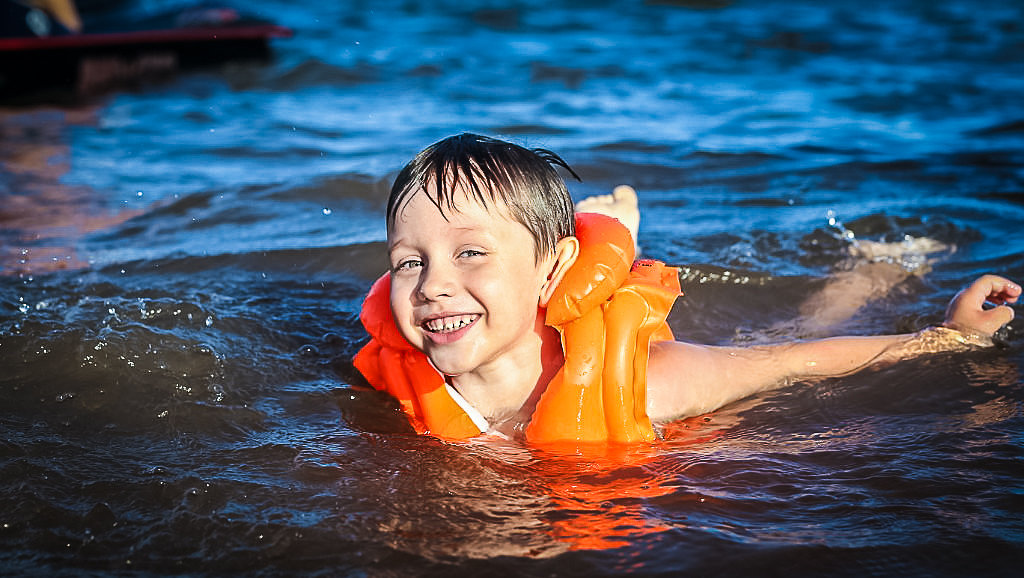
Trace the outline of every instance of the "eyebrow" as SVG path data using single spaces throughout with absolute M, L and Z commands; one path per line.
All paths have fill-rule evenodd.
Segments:
M 449 226 L 448 229 L 449 231 L 460 232 L 467 232 L 471 233 L 476 232 L 482 232 L 486 233 L 490 231 L 490 227 L 482 226 L 467 225 L 465 226 Z
M 401 241 L 393 243 L 389 240 L 386 244 L 387 250 L 389 257 L 396 249 L 400 248 L 402 244 Z
M 453 227 L 449 230 L 456 232 L 476 233 L 480 232 L 488 234 L 489 229 L 488 227 L 474 226 L 465 226 L 461 227 Z M 396 241 L 387 240 L 387 248 L 389 253 L 393 251 L 397 247 L 401 246 L 404 239 L 400 239 Z

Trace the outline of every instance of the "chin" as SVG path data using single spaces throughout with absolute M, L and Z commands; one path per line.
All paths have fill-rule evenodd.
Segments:
M 433 366 L 439 371 L 446 376 L 457 376 L 470 371 L 471 368 L 466 366 L 466 364 L 458 361 L 444 358 L 439 359 L 428 354 L 427 356 Z
M 458 376 L 468 371 L 466 368 L 460 367 L 450 364 L 439 363 L 433 360 L 431 360 L 432 365 L 445 376 Z

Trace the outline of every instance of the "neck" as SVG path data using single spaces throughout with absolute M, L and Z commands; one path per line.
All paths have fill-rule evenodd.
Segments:
M 543 310 L 539 310 L 534 330 L 535 339 L 530 339 L 526 346 L 514 355 L 506 355 L 499 360 L 473 372 L 448 378 L 450 384 L 497 429 L 519 429 L 527 423 L 541 395 L 564 361 L 560 335 L 556 330 L 543 324 Z

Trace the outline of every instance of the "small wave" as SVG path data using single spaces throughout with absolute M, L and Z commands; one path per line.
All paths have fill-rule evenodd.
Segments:
M 493 127 L 489 130 L 497 134 L 512 136 L 535 135 L 561 135 L 570 134 L 571 131 L 548 125 L 518 124 L 512 125 L 502 125 Z
M 291 203 L 296 202 L 312 202 L 326 207 L 343 206 L 350 208 L 356 203 L 366 202 L 368 206 L 380 211 L 382 223 L 384 210 L 390 189 L 390 179 L 361 174 L 344 173 L 336 175 L 328 175 L 296 183 L 286 183 L 263 186 L 253 191 L 259 198 Z M 248 191 L 243 191 L 242 195 L 249 196 Z
M 367 63 L 361 63 L 348 66 L 336 65 L 319 59 L 311 58 L 280 72 L 274 76 L 261 79 L 260 88 L 266 90 L 291 91 L 313 86 L 354 86 L 376 82 L 382 78 L 382 73 L 379 68 Z
M 605 152 L 628 152 L 662 154 L 666 154 L 672 152 L 673 148 L 668 145 L 642 141 L 629 140 L 631 141 L 622 141 L 600 144 L 592 148 L 594 151 Z
M 162 257 L 111 264 L 99 270 L 108 274 L 134 275 L 215 273 L 221 271 L 248 272 L 292 278 L 318 274 L 343 279 L 353 277 L 361 282 L 378 278 L 386 268 L 386 250 L 383 242 L 371 242 L 332 247 L 293 249 L 286 249 L 205 255 L 186 255 Z
M 1024 133 L 1024 120 L 1017 120 L 1008 122 L 1000 123 L 976 130 L 968 131 L 967 134 L 971 136 L 993 136 L 1017 134 Z
M 531 82 L 538 83 L 555 81 L 563 84 L 570 90 L 579 88 L 586 79 L 587 73 L 585 69 L 574 68 L 563 66 L 550 65 L 545 63 L 536 62 L 531 65 Z

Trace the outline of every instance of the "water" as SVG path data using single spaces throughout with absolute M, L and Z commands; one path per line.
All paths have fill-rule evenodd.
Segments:
M 705 343 L 739 343 L 795 336 L 788 321 L 829 276 L 852 267 L 836 219 L 859 240 L 938 239 L 950 248 L 833 331 L 858 334 L 910 331 L 938 321 L 953 292 L 984 271 L 1024 279 L 1024 9 L 1014 1 L 773 3 L 719 2 L 529 2 L 511 10 L 492 3 L 384 1 L 298 7 L 278 0 L 256 0 L 245 7 L 296 29 L 295 38 L 274 43 L 274 62 L 234 64 L 99 98 L 77 107 L 8 109 L 0 113 L 0 428 L 0 566 L 4 574 L 375 575 L 609 575 L 1015 575 L 1024 551 L 1024 351 L 1018 339 L 1004 349 L 923 359 L 809 387 L 798 383 L 668 427 L 665 442 L 622 455 L 556 456 L 512 444 L 449 445 L 405 433 L 402 420 L 380 396 L 356 389 L 351 357 L 366 337 L 356 319 L 363 292 L 383 268 L 383 209 L 390 178 L 420 148 L 452 132 L 477 131 L 560 152 L 585 179 L 569 188 L 578 198 L 628 181 L 641 191 L 643 253 L 686 267 L 683 298 L 670 319 L 678 336 Z

